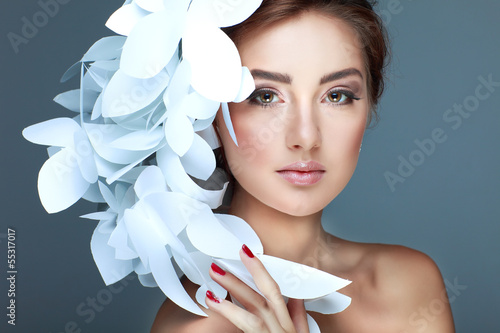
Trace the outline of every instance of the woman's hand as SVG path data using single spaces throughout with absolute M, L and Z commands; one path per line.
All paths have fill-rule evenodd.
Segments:
M 279 287 L 269 274 L 259 259 L 254 256 L 248 247 L 244 244 L 240 254 L 241 260 L 252 276 L 258 289 L 265 297 L 263 297 L 233 275 L 223 270 L 215 264 L 211 265 L 210 276 L 246 308 L 243 309 L 229 301 L 216 298 L 211 291 L 207 291 L 206 303 L 210 309 L 225 317 L 245 333 L 261 332 L 278 333 L 308 333 L 307 315 L 304 306 L 303 300 L 290 299 L 287 306 L 282 296 Z

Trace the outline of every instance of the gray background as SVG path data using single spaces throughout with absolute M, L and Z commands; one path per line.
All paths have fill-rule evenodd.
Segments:
M 324 216 L 325 226 L 331 233 L 356 241 L 401 244 L 426 252 L 438 263 L 445 279 L 463 286 L 453 299 L 452 307 L 458 332 L 498 332 L 500 328 L 499 308 L 500 292 L 498 285 L 500 270 L 500 158 L 498 145 L 500 141 L 500 87 L 478 105 L 456 130 L 442 118 L 449 108 L 473 100 L 480 76 L 500 83 L 500 19 L 500 1 L 488 0 L 471 1 L 461 0 L 402 0 L 398 1 L 381 1 L 378 7 L 390 31 L 393 47 L 393 59 L 386 93 L 380 106 L 381 122 L 367 133 L 357 171 L 348 187 L 327 209 Z M 157 310 L 164 298 L 160 290 L 141 287 L 136 278 L 111 290 L 103 284 L 90 253 L 89 242 L 95 223 L 77 217 L 95 209 L 93 205 L 82 202 L 61 213 L 49 215 L 43 210 L 36 192 L 37 173 L 46 158 L 45 149 L 22 140 L 21 130 L 30 124 L 70 114 L 50 100 L 59 92 L 76 88 L 77 82 L 60 84 L 59 79 L 66 69 L 82 56 L 89 46 L 100 37 L 113 34 L 103 26 L 110 14 L 121 5 L 122 1 L 62 0 L 58 10 L 16 53 L 7 37 L 8 32 L 21 33 L 23 16 L 30 21 L 43 9 L 36 0 L 1 1 L 0 8 L 0 92 L 2 161 L 0 165 L 1 177 L 0 282 L 0 332 L 6 327 L 7 286 L 6 282 L 6 226 L 15 227 L 17 235 L 17 325 L 8 329 L 13 332 L 130 332 L 148 332 Z M 383 174 L 387 172 L 397 173 L 401 157 L 407 160 L 412 156 L 420 164 L 405 180 L 391 189 Z M 436 145 L 434 153 L 419 162 L 416 141 L 430 138 L 432 130 L 441 128 L 448 140 Z M 90 311 L 89 301 L 97 296 L 101 301 L 96 310 Z

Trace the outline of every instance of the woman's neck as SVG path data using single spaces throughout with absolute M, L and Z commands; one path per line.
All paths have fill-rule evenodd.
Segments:
M 306 216 L 292 216 L 277 210 L 264 204 L 237 185 L 236 186 L 229 213 L 237 216 L 243 219 L 252 226 L 259 237 L 263 245 L 265 254 L 308 265 L 321 269 L 323 265 L 322 258 L 330 257 L 326 252 L 330 251 L 331 236 L 326 233 L 322 227 L 321 222 L 322 211 Z

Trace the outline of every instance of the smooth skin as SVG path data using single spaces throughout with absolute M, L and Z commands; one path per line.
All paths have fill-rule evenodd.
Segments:
M 332 315 L 310 313 L 319 325 L 322 332 L 381 332 L 385 333 L 422 332 L 454 332 L 453 320 L 442 277 L 435 263 L 425 254 L 400 246 L 356 243 L 338 238 L 325 232 L 321 225 L 322 211 L 346 186 L 355 169 L 370 107 L 363 55 L 353 30 L 342 21 L 312 11 L 298 17 L 278 23 L 267 29 L 258 29 L 238 45 L 243 64 L 251 70 L 256 83 L 256 91 L 245 102 L 230 105 L 231 116 L 239 146 L 234 145 L 219 113 L 216 122 L 228 162 L 236 181 L 230 213 L 245 219 L 260 237 L 266 254 L 305 264 L 352 281 L 342 292 L 352 298 L 352 304 L 341 313 Z M 273 332 L 308 332 L 302 300 L 291 300 L 286 305 L 280 296 L 279 288 L 256 257 L 252 258 L 241 252 L 241 259 L 254 278 L 259 289 L 267 298 L 262 297 L 229 273 L 220 274 L 211 269 L 210 275 L 243 305 L 243 310 L 227 300 L 214 301 L 206 298 L 208 318 L 199 317 L 180 308 L 168 300 L 161 307 L 152 328 L 152 333 L 175 332 Z M 276 172 L 290 163 L 315 161 L 324 166 L 323 176 L 317 183 L 310 185 L 292 184 Z M 193 298 L 198 286 L 184 279 L 186 289 Z

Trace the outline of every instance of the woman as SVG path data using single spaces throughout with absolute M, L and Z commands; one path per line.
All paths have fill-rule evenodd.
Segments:
M 386 52 L 384 33 L 380 21 L 367 1 L 307 1 L 277 0 L 264 2 L 250 18 L 226 31 L 237 46 L 244 66 L 249 68 L 255 80 L 256 90 L 245 102 L 230 105 L 231 118 L 239 145 L 235 146 L 219 112 L 215 123 L 235 186 L 229 213 L 241 217 L 251 225 L 262 241 L 266 254 L 305 264 L 352 281 L 342 292 L 352 298 L 352 304 L 343 312 L 333 315 L 311 314 L 324 332 L 454 332 L 454 326 L 445 288 L 439 270 L 431 259 L 420 252 L 399 246 L 355 243 L 327 234 L 321 226 L 322 210 L 347 184 L 355 169 L 365 129 L 371 118 L 383 89 L 382 73 Z M 179 308 L 168 300 L 162 305 L 151 332 L 308 332 L 305 309 L 301 300 L 290 300 L 286 305 L 277 286 L 258 259 L 252 256 L 251 249 L 244 247 L 240 253 L 241 259 L 253 277 L 264 298 L 229 273 L 214 264 L 209 275 L 230 293 L 244 308 L 207 292 L 208 318 L 197 317 Z M 426 316 L 427 310 L 436 300 L 441 300 L 442 307 L 438 316 Z M 196 287 L 185 279 L 184 285 L 194 298 Z

